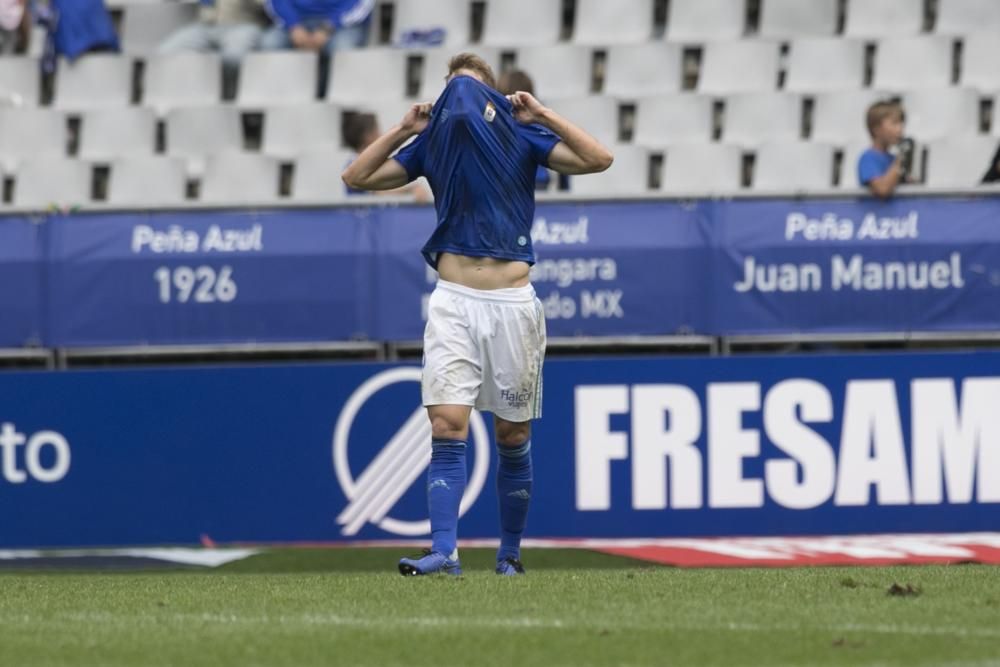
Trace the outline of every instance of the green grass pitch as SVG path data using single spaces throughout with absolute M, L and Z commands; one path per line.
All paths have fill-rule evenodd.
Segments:
M 581 551 L 537 550 L 525 554 L 528 576 L 504 579 L 491 574 L 491 550 L 463 550 L 464 577 L 403 578 L 394 571 L 399 549 L 304 549 L 272 551 L 210 571 L 84 572 L 5 571 L 0 578 L 0 665 L 77 665 L 126 666 L 163 665 L 322 665 L 440 667 L 451 665 L 544 666 L 635 665 L 901 665 L 1000 665 L 1000 568 L 974 565 L 873 568 L 738 569 L 689 570 L 640 565 L 633 561 Z M 893 583 L 912 594 L 889 595 Z

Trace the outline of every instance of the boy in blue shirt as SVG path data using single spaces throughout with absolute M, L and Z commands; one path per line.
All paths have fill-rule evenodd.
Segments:
M 882 198 L 890 197 L 898 185 L 908 181 L 908 172 L 912 168 L 913 142 L 903 137 L 904 127 L 904 115 L 902 107 L 897 102 L 881 101 L 872 105 L 867 112 L 867 125 L 874 144 L 860 156 L 858 164 L 858 179 L 861 185 L 868 187 L 873 194 Z
M 521 575 L 520 545 L 532 492 L 531 421 L 541 416 L 541 373 L 545 343 L 544 311 L 528 279 L 534 256 L 531 243 L 535 175 L 540 164 L 562 173 L 582 174 L 603 171 L 611 165 L 612 154 L 594 138 L 522 90 L 505 97 L 498 92 L 490 65 L 474 54 L 459 54 L 449 62 L 448 85 L 435 104 L 415 104 L 398 124 L 364 150 L 342 175 L 346 184 L 352 188 L 377 190 L 397 188 L 425 175 L 434 193 L 438 225 L 423 249 L 425 260 L 438 271 L 440 280 L 430 299 L 424 341 L 423 401 L 432 426 L 432 453 L 427 485 L 433 545 L 423 557 L 401 559 L 399 569 L 402 574 L 462 573 L 456 546 L 459 508 L 466 484 L 466 447 L 471 408 L 493 412 L 498 454 L 497 490 L 500 507 L 501 539 L 495 570 L 500 575 Z

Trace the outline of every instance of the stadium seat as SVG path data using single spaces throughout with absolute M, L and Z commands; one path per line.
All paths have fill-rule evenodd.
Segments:
M 608 49 L 604 85 L 604 94 L 625 98 L 631 98 L 664 94 L 676 92 L 681 89 L 682 63 L 682 54 L 679 46 L 660 42 L 651 42 L 646 44 L 632 45 L 616 45 Z
M 331 150 L 339 149 L 342 143 L 341 120 L 341 110 L 334 105 L 323 103 L 314 103 L 305 105 L 276 107 L 266 110 L 263 130 L 262 153 L 278 157 L 288 158 L 307 151 L 324 149 Z
M 833 187 L 833 170 L 834 150 L 832 146 L 815 142 L 795 141 L 791 142 L 769 142 L 762 145 L 757 149 L 753 181 L 753 189 L 757 191 L 784 191 L 825 190 Z
M 741 186 L 742 152 L 738 146 L 712 143 L 714 144 L 680 144 L 669 147 L 665 155 L 661 191 L 673 195 L 692 195 L 711 193 L 730 193 L 739 190 Z
M 293 200 L 314 202 L 343 201 L 347 196 L 346 187 L 341 178 L 341 173 L 355 156 L 353 152 L 346 150 L 333 150 L 318 152 L 306 152 L 296 157 L 291 194 Z
M 185 165 L 183 160 L 160 156 L 119 158 L 112 162 L 111 167 L 107 200 L 109 204 L 143 207 L 167 205 L 182 203 L 186 196 L 186 184 Z
M 1000 61 L 1000 40 L 995 32 L 981 32 L 967 35 L 963 41 L 963 53 L 960 80 L 960 85 L 973 87 L 985 92 L 1000 92 L 1000 69 L 997 65 Z
M 1000 3 L 995 0 L 938 0 L 935 32 L 948 35 L 962 35 L 977 32 L 989 32 L 995 37 L 1000 31 Z
M 434 101 L 444 89 L 450 59 L 455 55 L 456 50 L 445 48 L 433 48 L 421 52 L 423 62 L 417 99 L 421 101 Z M 467 49 L 482 57 L 493 68 L 495 73 L 499 73 L 500 57 L 498 49 L 490 47 L 483 47 L 479 45 L 470 45 Z
M 450 48 L 470 42 L 471 12 L 471 0 L 437 0 L 430 2 L 423 0 L 395 0 L 392 34 L 392 42 L 400 45 L 402 36 L 408 31 L 424 31 L 441 28 L 445 30 L 444 48 Z
M 41 76 L 39 62 L 36 58 L 25 57 L 3 56 L 0 60 L 0 107 L 11 106 L 36 106 L 39 101 L 39 96 Z
M 619 102 L 610 96 L 591 95 L 578 98 L 564 98 L 552 102 L 552 106 L 559 112 L 563 113 L 593 136 L 606 145 L 618 143 L 619 127 Z
M 172 108 L 219 104 L 222 84 L 221 73 L 221 59 L 219 54 L 188 52 L 149 57 L 146 62 L 145 82 L 143 100 L 144 105 L 154 108 L 161 116 Z
M 711 141 L 713 129 L 713 101 L 710 97 L 687 93 L 639 99 L 637 105 L 633 142 L 641 146 L 660 148 L 679 143 L 707 143 Z
M 929 142 L 928 153 L 925 174 L 925 184 L 932 187 L 971 187 L 979 184 L 998 148 L 998 140 L 992 136 L 970 136 L 948 137 Z
M 166 153 L 171 156 L 188 159 L 189 170 L 193 174 L 198 174 L 203 170 L 205 156 L 212 153 L 240 150 L 243 145 L 240 112 L 232 106 L 215 106 L 173 109 L 166 115 Z
M 237 152 L 225 152 L 212 155 L 207 160 L 204 176 L 201 181 L 200 201 L 208 203 L 241 205 L 259 203 L 278 202 L 279 164 L 276 159 L 258 154 Z
M 331 101 L 343 104 L 365 103 L 374 100 L 399 100 L 406 96 L 407 64 L 408 55 L 405 51 L 389 48 L 374 48 L 342 51 L 335 55 L 331 69 L 327 97 Z
M 872 146 L 870 140 L 863 142 L 854 142 L 847 145 L 843 152 L 840 173 L 839 188 L 844 189 L 856 189 L 865 187 L 858 181 L 858 162 L 862 153 Z
M 746 0 L 672 0 L 669 4 L 669 13 L 667 21 L 667 39 L 672 42 L 697 43 L 718 40 L 736 40 L 744 34 L 746 18 Z
M 570 190 L 575 195 L 593 197 L 639 194 L 650 192 L 649 183 L 650 155 L 648 150 L 642 147 L 626 145 L 612 145 L 610 149 L 614 155 L 614 162 L 608 170 L 597 175 L 573 176 L 570 180 Z
M 392 126 L 400 121 L 408 111 L 418 100 L 395 99 L 396 100 L 375 100 L 368 103 L 350 106 L 350 109 L 365 112 L 374 113 L 378 121 L 379 127 L 381 131 L 387 130 Z
M 574 43 L 602 45 L 639 43 L 649 40 L 652 35 L 654 0 L 631 0 L 626 11 L 620 4 L 604 0 L 577 0 L 573 38 Z
M 935 139 L 958 135 L 974 134 L 978 132 L 979 124 L 979 96 L 974 90 L 957 88 L 944 88 L 940 89 L 921 89 L 908 92 L 903 95 L 903 102 L 906 114 L 906 134 L 913 137 L 919 142 L 926 142 Z
M 61 157 L 37 157 L 23 162 L 17 170 L 13 201 L 14 206 L 46 208 L 54 204 L 61 206 L 70 206 L 84 204 L 91 200 L 92 177 L 92 167 L 88 162 Z
M 585 96 L 591 91 L 592 65 L 592 56 L 589 47 L 570 45 L 558 45 L 543 47 L 526 47 L 519 50 L 517 54 L 516 66 L 528 73 L 534 80 L 536 93 L 541 99 L 568 98 Z
M 66 118 L 62 112 L 50 109 L 18 108 L 14 109 L 0 109 L 0 172 L 12 173 L 23 159 L 46 158 L 64 157 L 67 151 L 68 129 Z
M 802 99 L 797 95 L 786 93 L 749 93 L 728 96 L 725 101 L 725 118 L 721 138 L 723 142 L 750 147 L 773 141 L 795 141 L 801 138 L 802 116 Z
M 236 101 L 241 108 L 262 108 L 287 104 L 301 104 L 314 101 L 316 97 L 319 67 L 318 56 L 312 52 L 284 51 L 263 51 L 248 54 L 243 58 Z M 364 74 L 374 79 L 381 78 L 382 73 L 373 78 L 371 71 Z M 339 53 L 335 60 L 339 61 L 341 57 Z
M 868 107 L 875 102 L 889 97 L 886 93 L 876 90 L 864 89 L 862 90 L 824 93 L 814 96 L 814 100 L 810 138 L 813 141 L 824 142 L 839 145 L 871 141 L 867 128 L 866 115 Z
M 178 2 L 159 2 L 157 3 L 129 4 L 125 8 L 121 26 L 121 46 L 124 53 L 139 55 L 154 53 L 161 43 L 172 33 L 179 28 L 195 23 L 198 19 L 198 5 Z
M 817 37 L 834 35 L 838 27 L 838 0 L 810 0 L 806 2 L 799 0 L 763 0 L 758 34 L 763 37 L 784 39 L 813 36 Z
M 779 44 L 775 42 L 751 40 L 709 43 L 705 46 L 698 85 L 699 92 L 722 95 L 743 92 L 770 91 L 777 89 L 779 61 Z
M 873 86 L 877 88 L 896 90 L 921 87 L 944 87 L 951 84 L 953 39 L 945 36 L 921 36 L 884 39 L 878 45 L 875 60 Z
M 507 48 L 536 45 L 556 44 L 560 37 L 562 21 L 562 0 L 503 0 L 486 4 L 482 42 L 487 45 Z
M 82 158 L 94 161 L 108 161 L 117 157 L 150 155 L 154 153 L 156 144 L 156 115 L 152 109 L 129 107 L 115 109 L 93 110 L 85 112 L 82 117 L 78 154 Z
M 858 89 L 863 88 L 865 69 L 865 47 L 863 42 L 837 38 L 816 38 L 791 41 L 787 62 L 787 68 L 784 88 L 793 92 L 813 92 Z
M 844 35 L 850 37 L 877 38 L 915 35 L 922 30 L 924 19 L 923 0 L 848 0 Z
M 55 94 L 53 103 L 56 108 L 78 111 L 128 105 L 131 99 L 132 58 L 110 54 L 87 54 L 72 62 L 64 60 L 60 61 L 56 78 Z

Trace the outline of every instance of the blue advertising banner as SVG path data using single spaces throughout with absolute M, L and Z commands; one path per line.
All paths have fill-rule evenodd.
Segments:
M 43 334 L 42 317 L 44 265 L 42 261 L 41 236 L 37 222 L 28 217 L 14 216 L 0 217 L 0 347 L 17 347 L 41 344 Z
M 339 211 L 334 217 L 329 211 L 93 214 L 52 217 L 49 224 L 49 281 L 50 346 L 67 346 L 343 340 L 368 336 L 372 332 L 369 263 L 372 242 L 367 209 Z
M 1000 353 L 732 358 L 660 358 L 553 361 L 546 366 L 545 417 L 534 425 L 535 486 L 528 531 L 531 537 L 674 537 L 990 531 L 1000 526 Z M 194 543 L 204 534 L 219 542 L 332 541 L 423 537 L 428 531 L 423 478 L 429 458 L 429 427 L 419 403 L 419 368 L 405 365 L 328 364 L 160 370 L 13 373 L 0 375 L 0 503 L 8 508 L 0 535 L 0 547 L 32 547 Z M 469 480 L 459 532 L 465 538 L 490 538 L 498 534 L 490 418 L 474 413 L 469 443 Z

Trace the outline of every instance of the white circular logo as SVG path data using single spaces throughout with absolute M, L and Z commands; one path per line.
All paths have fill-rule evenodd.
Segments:
M 422 370 L 415 367 L 402 367 L 384 371 L 371 377 L 353 392 L 345 404 L 336 422 L 333 439 L 334 472 L 349 503 L 337 517 L 343 535 L 354 535 L 369 522 L 388 532 L 409 537 L 430 534 L 430 520 L 406 521 L 393 518 L 387 515 L 415 481 L 422 476 L 430 461 L 431 453 L 431 427 L 424 408 L 417 407 L 357 478 L 353 477 L 348 460 L 349 435 L 355 419 L 362 406 L 385 387 L 402 382 L 420 382 Z M 470 442 L 475 448 L 474 465 L 460 507 L 460 517 L 470 508 L 481 492 L 487 476 L 490 456 L 488 436 L 484 420 L 478 412 L 472 411 L 470 418 Z
M 527 244 L 527 238 L 523 235 L 518 237 L 517 242 L 519 246 L 526 246 Z

